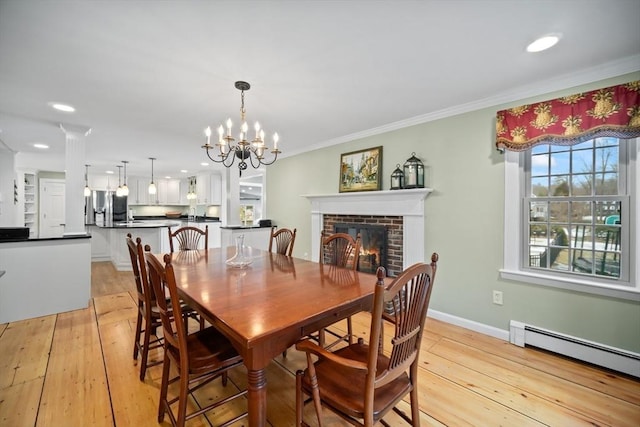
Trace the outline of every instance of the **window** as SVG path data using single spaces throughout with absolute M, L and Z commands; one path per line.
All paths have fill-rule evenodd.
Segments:
M 502 276 L 507 278 L 619 297 L 638 299 L 640 290 L 638 283 L 636 253 L 638 221 L 638 202 L 636 196 L 638 181 L 636 170 L 637 142 L 610 137 L 601 137 L 570 146 L 550 145 L 539 145 L 522 152 L 507 152 L 505 184 L 505 263 Z

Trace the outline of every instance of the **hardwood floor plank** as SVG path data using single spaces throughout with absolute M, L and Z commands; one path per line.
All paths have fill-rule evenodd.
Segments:
M 92 262 L 91 287 L 91 293 L 92 297 L 96 297 L 108 295 L 115 293 L 126 292 L 131 290 L 135 290 L 135 282 L 131 271 L 117 271 L 109 260 L 104 262 Z
M 553 403 L 570 409 L 595 420 L 601 424 L 627 426 L 637 426 L 640 412 L 638 406 L 596 390 L 570 382 L 564 379 L 530 367 L 506 359 L 448 339 L 444 339 L 431 349 L 432 353 L 475 371 L 484 373 L 492 378 L 523 390 L 528 395 L 534 395 Z M 550 411 L 550 407 L 545 410 Z
M 35 425 L 44 380 L 43 376 L 31 380 L 23 382 L 4 388 L 0 388 L 0 426 L 23 427 L 31 427 Z
M 47 427 L 52 426 L 113 426 L 111 406 L 100 341 L 92 304 L 89 309 L 80 310 L 59 314 L 55 330 L 37 421 L 37 426 Z
M 40 377 L 44 377 L 48 361 L 48 356 L 53 337 L 56 319 L 56 315 L 52 315 L 9 323 L 0 337 L 0 389 L 35 379 Z
M 113 322 L 118 322 L 123 320 L 134 319 L 137 315 L 137 308 L 134 301 L 128 292 L 122 292 L 114 294 L 94 298 L 95 309 L 98 322 L 101 325 Z M 133 335 L 130 342 L 133 343 Z
M 519 364 L 543 371 L 553 375 L 625 400 L 635 405 L 640 405 L 640 389 L 637 379 L 608 370 L 532 348 L 515 346 L 508 342 L 449 324 L 427 317 L 427 328 L 448 338 L 465 344 L 487 353 L 496 355 Z
M 544 424 L 552 426 L 589 426 L 598 425 L 597 421 L 560 405 L 552 405 L 549 401 L 529 392 L 529 390 L 516 387 L 488 376 L 480 372 L 473 370 L 431 353 L 425 351 L 420 358 L 421 368 L 441 377 L 445 378 L 482 396 L 528 416 Z M 423 404 L 428 405 L 428 398 Z M 502 369 L 495 366 L 495 370 Z

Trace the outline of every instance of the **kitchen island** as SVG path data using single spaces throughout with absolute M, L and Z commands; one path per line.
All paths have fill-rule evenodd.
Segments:
M 209 229 L 209 248 L 220 247 L 220 221 L 190 221 L 186 219 L 172 219 L 154 218 L 121 222 L 113 222 L 99 223 L 87 226 L 88 231 L 94 237 L 91 249 L 91 260 L 96 261 L 111 261 L 118 271 L 128 271 L 132 269 L 126 241 L 126 237 L 129 232 L 133 239 L 140 237 L 144 245 L 150 245 L 152 252 L 170 253 L 168 226 L 174 230 L 183 226 L 192 226 L 204 229 L 207 225 Z
M 88 307 L 91 295 L 91 260 L 90 253 L 91 235 L 78 235 L 74 236 L 53 238 L 32 238 L 24 240 L 0 241 L 0 268 L 6 272 L 0 279 L 0 324 L 69 311 Z

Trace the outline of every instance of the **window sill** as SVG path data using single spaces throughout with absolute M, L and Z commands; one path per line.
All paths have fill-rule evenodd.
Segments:
M 611 285 L 591 282 L 586 280 L 581 280 L 573 278 L 570 279 L 556 276 L 552 277 L 548 275 L 525 271 L 504 269 L 499 269 L 501 279 L 517 281 L 532 284 L 557 288 L 622 299 L 636 301 L 640 301 L 640 289 L 629 286 Z

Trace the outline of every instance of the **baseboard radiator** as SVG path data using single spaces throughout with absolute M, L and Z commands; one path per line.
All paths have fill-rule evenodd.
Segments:
M 610 369 L 640 378 L 640 354 L 612 347 L 552 331 L 512 320 L 510 324 L 510 343 L 523 347 L 527 345 L 543 349 Z

